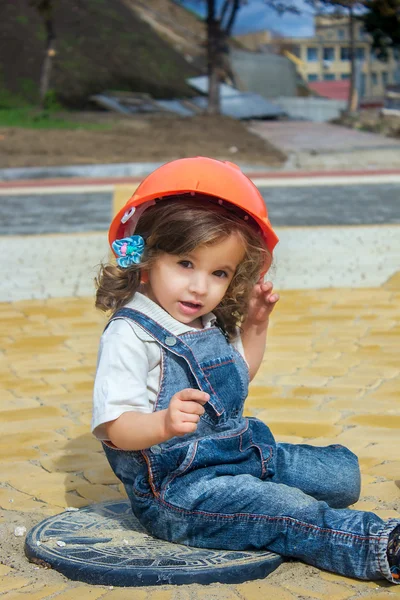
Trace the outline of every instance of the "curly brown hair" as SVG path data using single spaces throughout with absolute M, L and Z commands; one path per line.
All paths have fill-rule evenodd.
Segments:
M 128 302 L 139 288 L 142 270 L 149 270 L 161 254 L 187 255 L 200 246 L 210 246 L 226 238 L 233 233 L 237 233 L 242 239 L 245 251 L 244 258 L 238 266 L 224 297 L 214 311 L 219 323 L 231 341 L 236 335 L 236 329 L 245 319 L 247 315 L 249 299 L 254 286 L 260 278 L 260 273 L 271 265 L 271 258 L 257 224 L 245 213 L 229 205 L 220 206 L 217 199 L 210 197 L 190 197 L 183 195 L 156 202 L 143 213 L 136 226 L 135 235 L 141 235 L 145 241 L 145 248 L 140 264 L 122 268 L 114 264 L 101 265 L 100 271 L 95 281 L 97 289 L 95 306 L 106 312 L 110 311 L 114 313 Z

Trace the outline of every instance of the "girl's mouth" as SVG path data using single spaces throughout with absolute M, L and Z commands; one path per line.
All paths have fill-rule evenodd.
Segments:
M 184 313 L 188 315 L 191 315 L 197 312 L 202 306 L 200 303 L 196 303 L 186 302 L 180 301 L 179 304 L 182 311 Z

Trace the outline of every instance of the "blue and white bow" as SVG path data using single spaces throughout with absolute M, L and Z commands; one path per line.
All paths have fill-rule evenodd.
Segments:
M 116 261 L 118 265 L 123 268 L 127 268 L 134 264 L 139 264 L 145 248 L 145 240 L 139 235 L 133 235 L 133 236 L 115 240 L 112 244 L 112 248 L 118 257 Z

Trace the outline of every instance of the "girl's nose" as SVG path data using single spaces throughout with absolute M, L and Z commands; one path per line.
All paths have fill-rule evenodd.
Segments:
M 189 286 L 189 290 L 193 293 L 200 295 L 204 295 L 207 291 L 207 276 L 204 274 L 198 272 L 193 274 L 190 281 Z

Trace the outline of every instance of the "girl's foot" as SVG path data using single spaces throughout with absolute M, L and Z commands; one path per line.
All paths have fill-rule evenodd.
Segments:
M 387 554 L 391 573 L 394 579 L 400 579 L 400 525 L 398 525 L 391 533 L 389 536 Z

